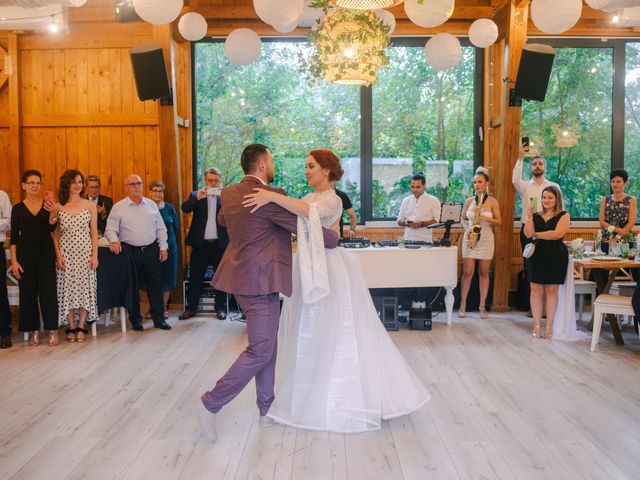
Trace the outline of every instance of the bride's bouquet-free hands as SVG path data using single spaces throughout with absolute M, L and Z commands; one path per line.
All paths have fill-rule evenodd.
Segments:
M 275 193 L 265 189 L 261 188 L 253 188 L 255 193 L 244 195 L 243 205 L 245 208 L 249 208 L 253 207 L 250 213 L 253 213 L 263 206 L 273 201 Z

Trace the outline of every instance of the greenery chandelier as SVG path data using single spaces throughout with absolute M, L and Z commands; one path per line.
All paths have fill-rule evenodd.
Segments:
M 377 81 L 376 69 L 389 63 L 384 49 L 390 46 L 389 27 L 372 10 L 338 9 L 328 12 L 328 1 L 321 1 L 313 5 L 324 9 L 325 15 L 319 22 L 316 30 L 312 30 L 308 35 L 308 39 L 316 48 L 307 65 L 310 74 L 316 80 L 323 78 L 330 83 L 360 85 L 369 85 Z
M 370 10 L 383 9 L 398 5 L 404 1 L 402 0 L 334 0 L 335 5 L 339 7 L 347 9 L 366 10 Z

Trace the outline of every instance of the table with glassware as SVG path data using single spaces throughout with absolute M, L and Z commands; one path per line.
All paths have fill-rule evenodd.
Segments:
M 447 324 L 451 326 L 454 300 L 453 291 L 457 283 L 457 260 L 458 250 L 457 247 L 429 247 L 413 248 L 389 247 L 345 248 L 346 253 L 359 261 L 360 267 L 368 288 L 444 287 L 446 289 L 445 304 L 447 315 Z
M 581 268 L 585 270 L 585 279 L 590 269 L 601 269 L 607 272 L 607 275 L 593 275 L 595 280 L 600 294 L 608 294 L 615 279 L 621 269 L 634 268 L 640 268 L 640 262 L 636 260 L 631 260 L 613 256 L 594 256 L 596 257 L 576 258 L 573 261 L 577 268 Z M 607 319 L 610 325 L 616 345 L 625 345 L 616 316 L 612 314 L 608 314 Z M 593 325 L 593 315 L 588 327 L 590 331 Z

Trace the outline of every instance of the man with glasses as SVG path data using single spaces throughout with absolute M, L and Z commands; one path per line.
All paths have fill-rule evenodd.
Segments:
M 207 265 L 211 264 L 216 271 L 229 241 L 226 228 L 216 220 L 221 207 L 220 195 L 221 173 L 217 168 L 210 168 L 205 171 L 205 187 L 191 193 L 189 197 L 181 206 L 184 213 L 193 213 L 193 217 L 185 243 L 192 248 L 190 256 L 189 289 L 186 301 L 187 305 L 185 311 L 179 316 L 179 320 L 186 320 L 196 315 Z M 219 320 L 226 319 L 226 293 L 214 289 L 216 314 Z
M 166 227 L 156 204 L 150 199 L 143 196 L 143 182 L 138 175 L 132 174 L 125 179 L 125 190 L 128 196 L 114 205 L 107 219 L 105 234 L 110 243 L 110 250 L 117 255 L 124 249 L 130 250 L 138 272 L 138 276 L 144 278 L 147 290 L 154 327 L 165 330 L 170 330 L 171 326 L 166 323 L 163 315 L 164 307 L 161 286 L 161 262 L 167 261 L 168 253 L 168 239 Z M 143 331 L 142 318 L 140 314 L 138 281 L 133 283 L 133 311 L 129 313 L 133 329 L 137 331 Z
M 113 200 L 109 197 L 100 194 L 101 183 L 100 178 L 96 175 L 89 175 L 87 179 L 86 193 L 89 200 L 96 204 L 98 217 L 97 218 L 97 226 L 99 234 L 103 234 L 106 226 L 106 221 L 113 205 Z

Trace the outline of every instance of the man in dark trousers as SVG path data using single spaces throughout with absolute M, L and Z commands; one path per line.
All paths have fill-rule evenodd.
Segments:
M 181 206 L 183 213 L 194 213 L 186 240 L 186 244 L 192 247 L 190 259 L 189 287 L 187 295 L 187 307 L 179 317 L 180 320 L 185 320 L 195 316 L 197 310 L 207 266 L 211 263 L 216 271 L 229 241 L 227 231 L 217 220 L 218 213 L 221 207 L 220 187 L 221 173 L 217 168 L 210 168 L 205 171 L 205 185 L 202 189 L 192 192 L 189 197 Z M 226 309 L 226 294 L 215 289 L 215 309 L 218 319 L 225 319 L 227 314 Z

